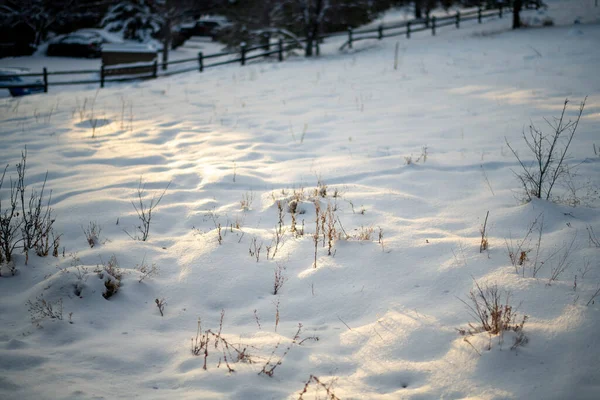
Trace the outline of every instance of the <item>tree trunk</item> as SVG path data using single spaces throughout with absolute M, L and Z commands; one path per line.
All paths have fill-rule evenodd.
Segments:
M 305 56 L 307 57 L 311 57 L 313 54 L 313 39 L 311 35 L 308 35 L 307 38 L 305 52 Z
M 168 17 L 166 17 L 163 29 L 164 30 L 163 39 L 163 44 L 162 65 L 162 69 L 165 70 L 167 69 L 170 45 L 171 43 L 171 19 Z
M 517 29 L 521 27 L 520 12 L 522 8 L 522 0 L 514 0 L 513 5 L 513 29 Z
M 415 18 L 417 19 L 421 19 L 422 17 L 422 0 L 415 0 Z

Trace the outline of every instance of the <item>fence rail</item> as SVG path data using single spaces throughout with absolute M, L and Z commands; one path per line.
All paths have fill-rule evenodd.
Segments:
M 311 40 L 306 38 L 284 41 L 280 39 L 276 45 L 270 44 L 247 47 L 243 43 L 238 51 L 223 52 L 211 54 L 198 53 L 198 57 L 169 61 L 160 63 L 163 70 L 159 72 L 159 62 L 156 60 L 152 63 L 112 66 L 103 65 L 97 70 L 81 70 L 48 72 L 44 66 L 42 73 L 30 73 L 10 75 L 15 78 L 40 78 L 38 82 L 29 83 L 17 82 L 12 84 L 0 82 L 0 89 L 12 89 L 43 88 L 43 92 L 48 92 L 48 86 L 91 84 L 99 84 L 102 89 L 107 83 L 145 80 L 195 71 L 203 72 L 207 68 L 212 68 L 228 64 L 239 63 L 244 66 L 247 61 L 277 55 L 278 61 L 284 61 L 284 53 L 301 46 L 308 46 L 310 42 L 318 56 L 320 52 L 320 44 L 323 40 L 336 37 L 347 36 L 347 39 L 339 49 L 352 48 L 354 42 L 365 40 L 380 40 L 391 37 L 402 36 L 410 37 L 414 33 L 431 30 L 432 35 L 436 35 L 436 30 L 443 27 L 455 25 L 458 30 L 461 22 L 476 20 L 481 24 L 485 18 L 498 16 L 500 19 L 508 9 L 500 4 L 498 8 L 478 9 L 462 13 L 458 11 L 453 15 L 409 20 L 404 22 L 354 30 L 349 27 L 347 32 L 338 32 L 319 35 Z M 86 79 L 74 81 L 49 81 L 49 76 L 72 75 L 83 75 L 98 74 L 97 79 Z M 194 63 L 194 66 L 169 71 L 167 66 Z M 230 56 L 239 56 L 231 59 L 216 61 L 206 65 L 206 61 Z M 259 54 L 248 54 L 261 50 Z

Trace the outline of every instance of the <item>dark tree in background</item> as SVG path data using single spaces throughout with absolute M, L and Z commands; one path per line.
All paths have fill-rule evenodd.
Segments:
M 71 25 L 77 26 L 78 21 L 85 20 L 95 24 L 111 1 L 93 0 L 1 0 L 0 5 L 0 25 L 17 30 L 24 26 L 28 32 L 31 42 L 37 46 L 47 37 L 49 30 L 64 27 Z

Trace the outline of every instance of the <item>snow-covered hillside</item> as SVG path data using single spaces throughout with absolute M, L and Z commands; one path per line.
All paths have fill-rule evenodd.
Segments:
M 600 296 L 590 302 L 600 285 L 600 99 L 600 24 L 588 23 L 511 31 L 509 18 L 443 30 L 435 38 L 426 33 L 399 40 L 397 66 L 394 70 L 396 40 L 357 42 L 351 53 L 338 53 L 332 43 L 320 59 L 292 58 L 283 63 L 262 62 L 101 89 L 65 91 L 0 101 L 0 164 L 9 164 L 0 194 L 3 212 L 22 152 L 27 148 L 26 200 L 32 188 L 39 192 L 48 170 L 44 195 L 54 211 L 54 231 L 61 236 L 57 257 L 25 256 L 17 247 L 12 265 L 3 266 L 0 281 L 0 399 L 89 399 L 93 398 L 196 399 L 261 399 L 336 398 L 389 399 L 599 399 Z M 585 107 L 569 151 L 570 178 L 553 189 L 556 201 L 522 201 L 518 163 L 507 142 L 528 162 L 533 159 L 521 135 L 532 124 L 546 132 L 569 98 L 566 119 L 573 120 L 587 95 Z M 516 315 L 503 335 L 463 332 L 482 326 L 470 313 L 469 291 L 498 287 L 501 301 Z M 140 180 L 144 183 L 141 202 L 146 206 L 164 195 L 152 213 L 147 241 L 133 240 L 137 236 Z M 486 230 L 488 249 L 480 253 L 481 232 L 488 211 Z M 39 318 L 51 303 L 53 317 Z

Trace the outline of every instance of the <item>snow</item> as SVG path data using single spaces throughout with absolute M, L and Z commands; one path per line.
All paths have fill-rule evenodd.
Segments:
M 155 53 L 157 49 L 153 46 L 148 44 L 106 44 L 102 46 L 103 52 L 124 52 L 129 53 L 133 52 L 140 53 Z
M 592 150 L 599 147 L 600 105 L 600 23 L 587 23 L 510 31 L 510 18 L 440 30 L 435 38 L 424 32 L 408 40 L 358 41 L 351 52 L 338 53 L 339 42 L 327 42 L 319 59 L 290 58 L 283 63 L 259 61 L 243 67 L 234 65 L 133 84 L 114 84 L 104 89 L 61 88 L 44 95 L 0 100 L 0 164 L 9 164 L 10 175 L 27 145 L 29 186 L 39 189 L 46 171 L 56 217 L 55 230 L 62 235 L 59 258 L 15 255 L 16 276 L 10 276 L 4 267 L 0 283 L 0 399 L 98 398 L 297 399 L 311 373 L 332 387 L 338 398 L 399 399 L 473 398 L 482 399 L 599 399 L 599 302 L 587 304 L 600 283 L 600 249 L 589 242 L 587 227 L 600 234 L 600 157 Z M 569 119 L 587 95 L 585 110 L 569 152 L 579 204 L 572 208 L 567 187 L 556 188 L 564 203 L 519 200 L 518 164 L 505 143 L 506 139 L 530 161 L 521 134 L 531 123 L 546 130 L 545 120 L 559 115 L 565 98 L 570 98 Z M 475 280 L 509 291 L 518 315 L 529 317 L 523 328 L 529 342 L 513 350 L 514 331 L 492 339 L 484 333 L 463 337 L 455 330 L 476 322 L 464 304 Z M 520 240 L 539 215 L 544 215 L 540 260 L 559 252 L 532 278 L 533 250 L 524 275 L 510 264 L 505 241 Z M 228 361 L 235 372 L 228 372 L 222 353 L 211 338 L 206 371 L 203 357 L 190 354 L 190 338 L 195 337 L 199 317 L 203 328 L 218 332 L 223 309 L 222 335 L 231 345 L 247 349 L 253 363 Z M 335 240 L 332 257 L 320 243 L 314 268 L 315 201 L 324 211 L 330 203 L 349 238 Z M 146 184 L 144 202 L 169 187 L 153 214 L 148 241 L 131 240 L 139 221 L 133 205 L 141 177 Z M 114 255 L 124 272 L 119 292 L 105 300 L 105 285 L 94 269 Z M 45 319 L 32 324 L 26 303 L 41 296 L 52 303 L 62 298 L 63 320 Z M 265 257 L 279 224 L 277 201 L 284 201 L 284 242 L 273 259 Z M 305 236 L 292 236 L 288 205 L 295 191 L 305 193 L 296 216 L 298 229 L 304 220 Z M 103 227 L 97 245 L 90 249 L 82 231 L 93 220 Z M 556 280 L 550 281 L 551 272 L 574 237 L 567 268 Z M 573 21 L 563 3 L 555 0 L 546 15 Z M 479 253 L 480 230 L 488 210 L 488 252 Z M 280 267 L 286 280 L 278 295 L 273 295 L 274 272 Z M 274 351 L 271 366 L 290 348 L 271 376 L 259 374 Z M 140 281 L 140 263 L 159 267 L 159 273 Z M 254 237 L 262 248 L 258 262 L 251 254 Z M 314 193 L 319 181 L 327 186 L 325 198 Z M 164 298 L 166 302 L 162 318 L 154 300 Z M 301 322 L 300 338 L 319 337 L 291 344 Z M 585 18 L 597 21 L 599 11 L 589 8 Z M 370 240 L 357 240 L 370 226 L 373 230 Z M 398 69 L 394 70 L 394 50 L 399 41 Z

